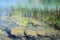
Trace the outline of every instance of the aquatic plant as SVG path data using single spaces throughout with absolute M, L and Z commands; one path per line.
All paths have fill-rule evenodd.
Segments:
M 21 18 L 21 21 L 16 22 L 16 24 L 23 27 L 23 26 L 27 26 L 29 22 L 29 19 L 23 18 Z

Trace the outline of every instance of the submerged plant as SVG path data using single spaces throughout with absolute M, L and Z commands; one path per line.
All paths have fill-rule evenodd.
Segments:
M 27 26 L 29 21 L 30 20 L 25 18 L 24 20 L 22 17 L 22 20 L 15 23 L 20 26 Z

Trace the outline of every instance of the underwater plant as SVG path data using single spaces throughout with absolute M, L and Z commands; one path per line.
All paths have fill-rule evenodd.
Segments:
M 18 25 L 24 27 L 22 26 L 27 26 L 29 22 L 29 19 L 23 18 L 21 18 L 22 20 L 15 23 Z

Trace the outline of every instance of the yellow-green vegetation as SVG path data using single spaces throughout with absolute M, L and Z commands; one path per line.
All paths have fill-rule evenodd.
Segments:
M 16 27 L 11 29 L 11 34 L 17 36 L 24 36 L 24 27 Z
M 22 11 L 17 11 L 19 12 L 15 11 L 13 14 L 12 12 L 13 16 L 12 14 L 10 18 L 13 19 L 22 20 L 19 18 L 22 18 Z
M 23 26 L 27 26 L 27 25 L 29 21 L 29 19 L 24 17 L 23 14 L 23 12 L 21 11 L 17 11 L 19 10 L 13 12 L 15 13 L 12 14 L 15 14 L 11 16 L 12 21 L 13 20 L 17 20 L 16 24 L 23 27 Z
M 48 26 L 46 23 L 42 22 L 42 20 L 39 21 L 39 20 L 32 18 L 30 18 L 30 22 L 31 22 L 35 25 L 41 25 L 39 26 L 43 25 Z
M 16 22 L 17 25 L 24 27 L 22 26 L 27 26 L 29 22 L 31 22 L 35 24 L 40 25 L 41 23 L 37 20 L 33 18 L 26 18 L 18 15 L 15 15 L 11 17 L 14 18 L 19 21 Z
M 58 15 L 60 15 L 59 11 L 55 10 L 57 11 L 42 11 L 45 13 L 42 14 L 41 12 L 41 17 L 46 24 L 47 22 L 47 25 L 52 26 L 52 27 L 56 25 L 56 28 L 54 28 L 60 30 L 60 16 Z
M 22 26 L 27 26 L 29 22 L 31 22 L 36 25 L 43 25 L 40 23 L 41 22 L 36 19 L 32 18 L 22 18 L 20 19 L 22 20 L 15 23 L 18 24 L 18 25 L 24 27 Z M 42 24 L 45 25 L 47 24 Z
M 40 25 L 40 23 L 37 19 L 31 18 L 30 17 L 30 22 L 34 23 L 35 24 Z
M 18 25 L 24 27 L 22 26 L 27 26 L 29 21 L 29 19 L 23 18 L 22 19 L 22 20 L 15 23 Z
M 26 34 L 28 35 L 31 35 L 31 36 L 36 36 L 38 33 L 39 35 L 45 36 L 45 35 L 49 35 L 50 37 L 51 35 L 58 35 L 59 34 L 60 35 L 60 32 L 58 30 L 55 30 L 55 29 L 50 27 L 50 24 L 52 24 L 53 23 L 54 24 L 54 23 L 57 23 L 58 26 L 60 24 L 60 21 L 59 20 L 60 20 L 59 16 L 54 13 L 51 13 L 47 11 L 42 11 L 41 16 L 39 12 L 39 16 L 38 16 L 38 14 L 35 8 L 32 13 L 33 13 L 33 16 L 29 18 L 25 18 L 23 15 L 23 14 L 22 14 L 23 12 L 22 11 L 18 11 L 17 12 L 16 11 L 14 12 L 15 14 L 11 16 L 12 19 L 17 20 L 16 24 L 19 25 L 19 27 L 13 28 L 11 29 L 11 33 L 12 35 L 20 36 L 24 34 L 24 31 L 25 31 Z M 38 28 L 36 27 L 36 29 L 35 30 L 29 29 L 28 28 L 26 30 L 24 30 L 24 27 L 30 27 L 30 26 L 28 26 L 28 24 L 29 22 L 32 22 L 33 24 L 41 26 L 40 28 Z M 42 22 L 41 21 L 43 20 L 44 21 L 44 23 Z M 49 25 L 48 27 L 50 28 L 47 28 L 47 25 Z M 42 20 L 38 20 L 38 19 L 42 19 Z M 41 29 L 41 27 L 44 27 Z M 43 26 L 41 26 L 42 24 Z M 46 29 L 44 29 L 45 27 Z M 58 16 L 58 19 L 57 16 Z M 39 17 L 39 18 L 36 17 Z M 60 28 L 60 27 L 57 27 Z M 45 23 L 47 23 L 45 24 Z
M 33 18 L 29 17 L 31 18 L 25 18 L 23 15 L 25 11 L 21 10 L 14 10 L 14 12 L 12 14 L 11 19 L 17 20 L 16 24 L 23 27 L 23 26 L 27 26 L 29 22 L 31 22 L 36 25 L 41 25 L 40 21 L 39 21 L 34 17 L 39 14 L 36 13 L 39 12 L 35 9 L 32 10 L 33 16 Z

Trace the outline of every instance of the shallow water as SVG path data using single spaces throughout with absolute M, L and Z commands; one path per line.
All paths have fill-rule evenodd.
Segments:
M 55 0 L 51 1 L 53 0 L 49 1 L 51 0 L 47 1 L 49 0 L 43 1 L 45 0 L 41 1 L 43 0 L 36 0 L 38 1 L 34 0 L 0 0 L 0 40 L 60 40 L 60 31 L 53 28 L 46 24 L 44 20 L 47 20 L 45 19 L 44 19 L 46 15 L 44 15 L 46 10 L 46 13 L 49 13 L 48 15 L 50 16 L 50 11 L 55 14 L 55 11 L 58 10 L 58 12 L 60 7 L 59 4 L 60 4 L 58 0 L 58 2 L 53 1 Z M 32 18 L 31 21 L 30 20 L 28 24 L 27 22 L 27 26 L 24 26 L 26 24 L 23 23 L 26 23 L 24 19 L 22 18 L 29 18 L 27 19 Z M 23 22 L 19 21 L 23 19 L 24 21 Z M 20 24 L 19 25 L 15 22 L 19 22 Z M 23 26 L 22 28 L 21 24 L 24 24 Z M 47 19 L 50 19 L 48 17 L 47 15 Z M 12 17 L 13 15 L 13 19 Z M 52 18 L 51 20 L 53 20 Z M 27 29 L 27 33 L 26 31 Z M 48 20 L 47 21 L 48 23 Z

